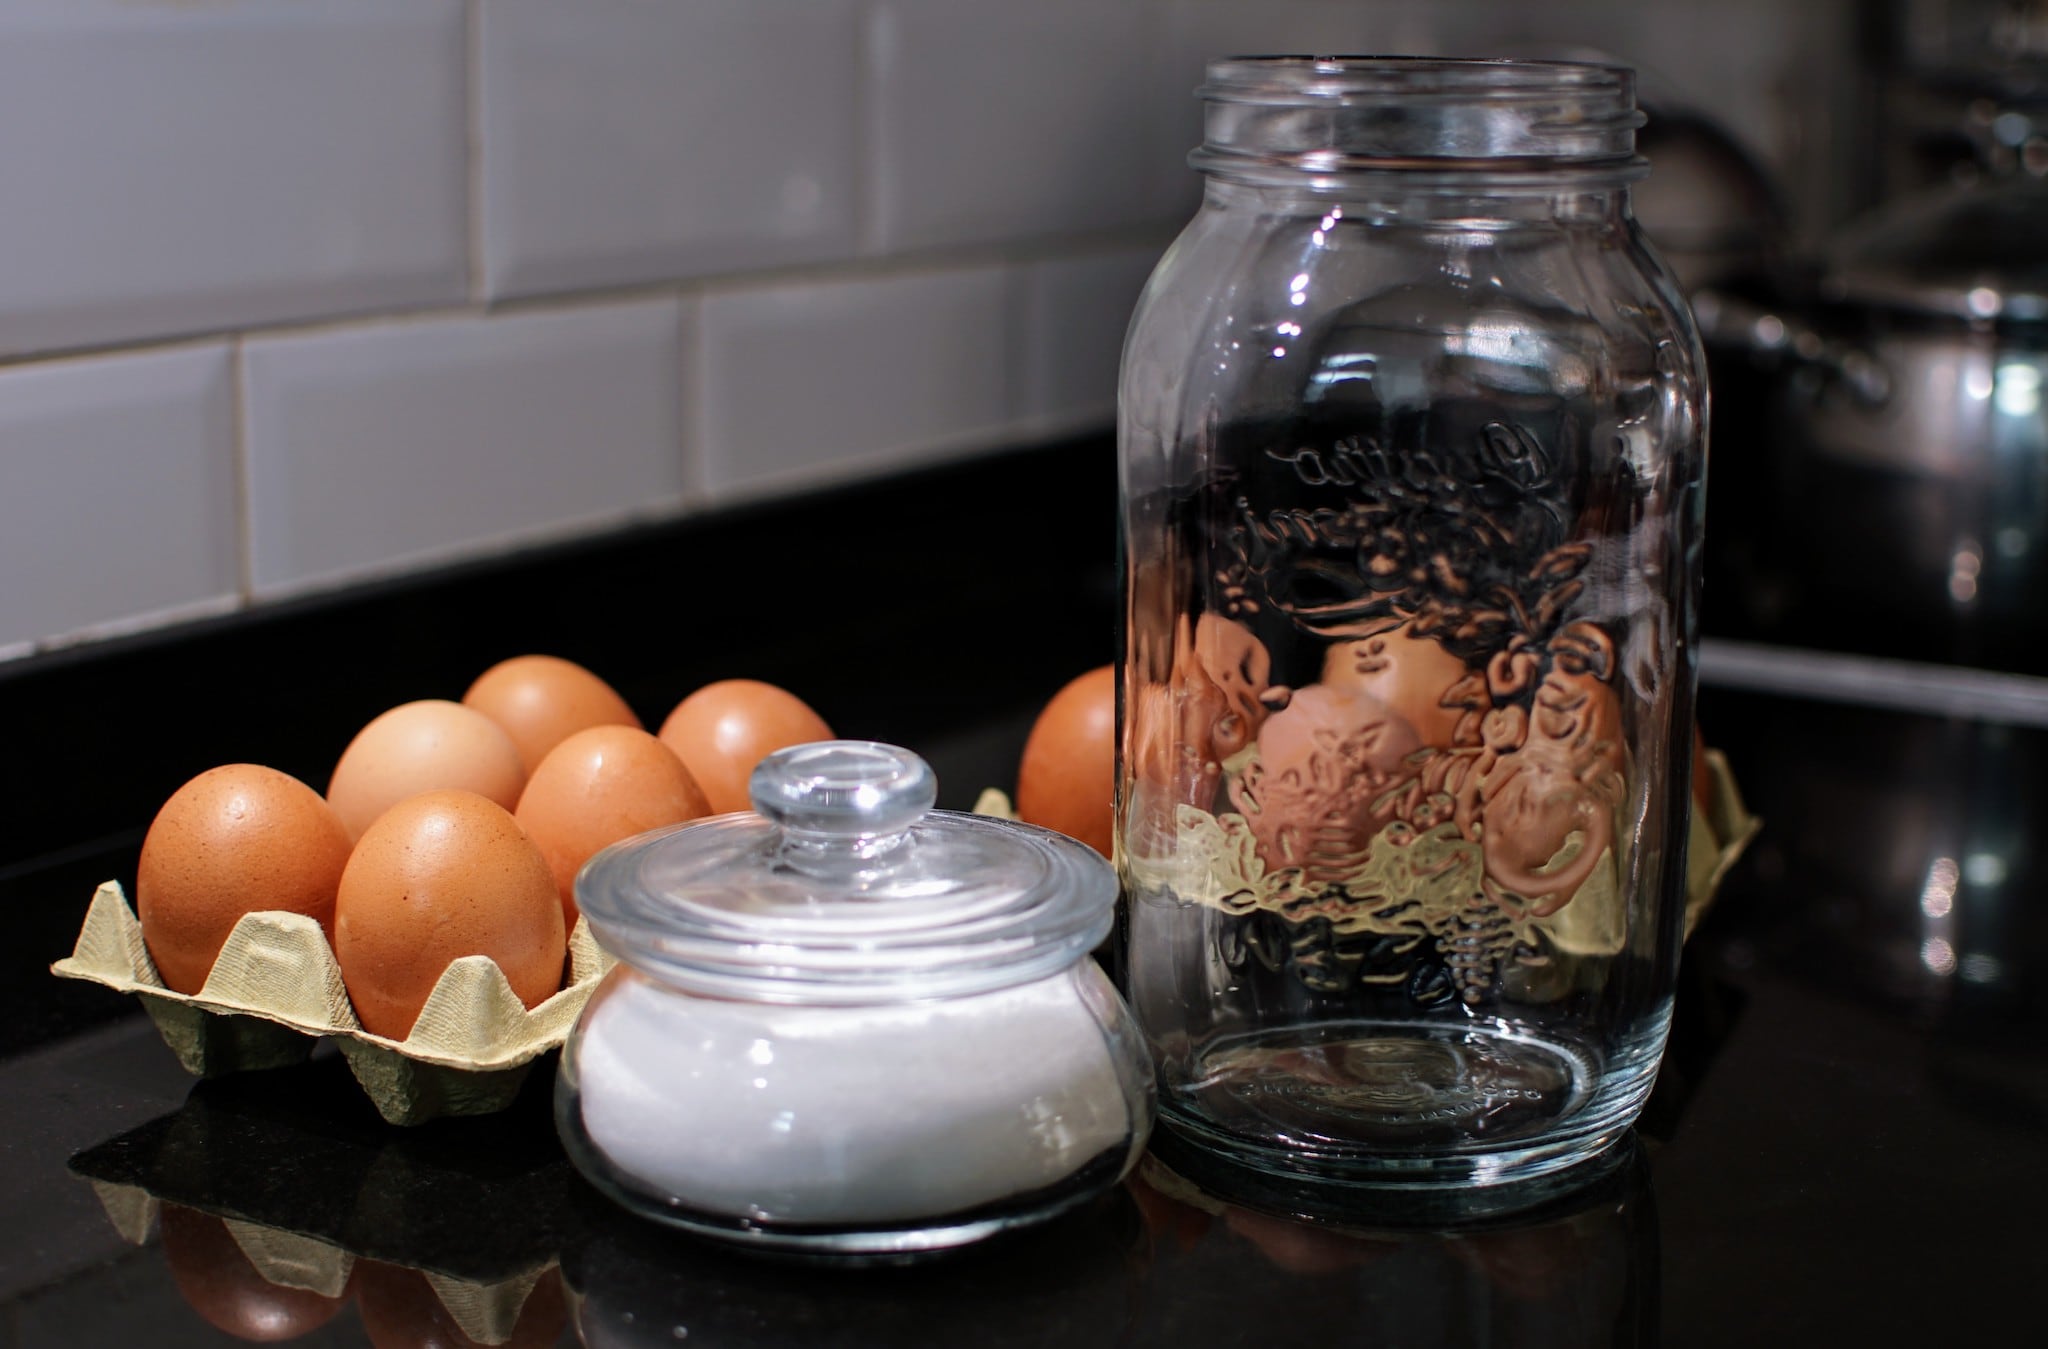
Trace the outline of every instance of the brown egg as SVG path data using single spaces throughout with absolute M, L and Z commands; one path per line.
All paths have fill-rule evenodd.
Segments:
M 215 1327 L 239 1339 L 265 1344 L 303 1337 L 333 1318 L 348 1300 L 346 1295 L 330 1298 L 313 1291 L 270 1284 L 255 1267 L 220 1218 L 166 1203 L 160 1213 L 160 1241 L 165 1262 L 182 1296 L 198 1315 Z
M 1258 738 L 1258 759 L 1228 788 L 1233 803 L 1249 822 L 1262 859 L 1270 870 L 1300 867 L 1311 882 L 1338 883 L 1355 871 L 1359 856 L 1395 813 L 1390 788 L 1416 771 L 1410 759 L 1422 745 L 1413 727 L 1372 696 L 1344 688 L 1313 685 L 1294 691 L 1287 706 L 1267 719 Z
M 1059 691 L 1041 711 L 1027 741 L 1019 768 L 1016 805 L 1018 818 L 1065 834 L 1088 844 L 1107 857 L 1112 853 L 1115 735 L 1115 674 L 1113 666 L 1103 666 L 1079 676 Z
M 1327 687 L 1367 695 L 1411 726 L 1425 745 L 1449 749 L 1456 741 L 1456 734 L 1467 709 L 1458 701 L 1446 706 L 1446 698 L 1472 671 L 1434 638 L 1414 635 L 1407 625 L 1371 637 L 1334 644 L 1326 652 L 1321 681 Z
M 135 895 L 144 941 L 167 987 L 187 995 L 199 992 L 231 930 L 245 913 L 280 909 L 312 916 L 331 934 L 337 887 L 349 854 L 349 835 L 328 803 L 298 779 L 264 766 L 238 764 L 211 769 L 182 786 L 159 811 L 143 842 Z
M 615 725 L 641 729 L 642 724 L 634 712 L 607 683 L 580 665 L 551 655 L 525 655 L 502 661 L 481 675 L 463 696 L 462 703 L 488 716 L 512 738 L 525 768 L 530 774 L 556 745 L 575 732 L 596 726 Z
M 738 679 L 710 683 L 683 700 L 664 721 L 658 737 L 673 750 L 702 788 L 713 812 L 724 813 L 750 809 L 748 782 L 760 760 L 772 752 L 796 745 L 835 738 L 830 728 L 806 703 L 778 687 L 758 681 Z
M 378 816 L 402 799 L 432 790 L 459 789 L 481 794 L 509 811 L 515 807 L 527 777 L 517 747 L 507 733 L 482 712 L 447 700 L 423 700 L 397 706 L 375 718 L 356 735 L 342 755 L 330 781 L 328 798 L 352 837 L 357 840 Z
M 694 819 L 711 812 L 704 793 L 674 752 L 653 735 L 627 726 L 598 726 L 568 736 L 538 764 L 521 798 L 515 817 L 549 864 L 559 891 L 567 925 L 573 927 L 578 913 L 572 886 L 577 872 L 600 848 L 649 830 Z
M 1381 701 L 1349 687 L 1313 685 L 1295 691 L 1287 707 L 1273 715 L 1262 729 L 1258 744 L 1263 771 L 1267 777 L 1286 777 L 1334 790 L 1348 789 L 1363 774 L 1378 782 L 1398 776 L 1404 763 L 1423 743 L 1412 725 Z
M 357 1294 L 364 1335 L 375 1349 L 481 1349 L 480 1342 L 465 1334 L 425 1274 L 418 1270 L 367 1260 L 357 1266 Z M 558 1271 L 546 1270 L 528 1294 L 508 1338 L 498 1342 L 501 1349 L 543 1349 L 556 1344 L 568 1320 L 567 1307 Z
M 404 1040 L 439 978 L 454 959 L 479 954 L 491 957 L 505 973 L 514 992 L 529 1009 L 560 989 L 566 946 L 562 907 L 548 864 L 511 815 L 491 801 L 466 790 L 440 790 L 411 797 L 382 814 L 358 842 L 341 877 L 335 912 L 335 951 L 342 975 L 361 1023 L 373 1034 Z
M 1134 803 L 1150 824 L 1169 823 L 1174 803 L 1210 809 L 1222 778 L 1223 764 L 1252 743 L 1272 708 L 1271 657 L 1257 637 L 1237 622 L 1206 613 L 1191 627 L 1184 618 L 1178 624 L 1167 683 L 1139 681 L 1125 692 L 1126 733 Z

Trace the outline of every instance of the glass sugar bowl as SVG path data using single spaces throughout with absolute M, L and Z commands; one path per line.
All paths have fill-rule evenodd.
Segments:
M 1127 1008 L 1088 954 L 1109 932 L 1117 884 L 1109 866 L 1087 846 L 1035 826 L 932 809 L 937 785 L 928 764 L 902 748 L 837 740 L 797 747 L 766 758 L 750 781 L 755 813 L 726 815 L 649 834 L 605 850 L 578 876 L 577 897 L 600 942 L 621 961 L 591 998 L 566 1047 L 557 1084 L 557 1122 L 572 1160 L 599 1188 L 633 1211 L 695 1232 L 763 1248 L 886 1256 L 949 1247 L 1051 1217 L 1117 1184 L 1142 1151 L 1153 1115 L 1152 1069 Z

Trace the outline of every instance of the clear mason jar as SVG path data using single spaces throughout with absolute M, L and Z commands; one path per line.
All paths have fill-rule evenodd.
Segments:
M 1589 65 L 1364 58 L 1222 60 L 1208 70 L 1204 207 L 1162 260 L 1138 305 L 1124 355 L 1120 422 L 1125 609 L 1120 666 L 1119 849 L 1127 902 L 1124 985 L 1158 1068 L 1162 1123 L 1190 1140 L 1269 1168 L 1428 1189 L 1544 1176 L 1598 1153 L 1627 1129 L 1649 1092 L 1666 1035 L 1681 937 L 1705 455 L 1704 359 L 1686 302 L 1631 220 L 1627 186 L 1642 174 L 1631 72 Z
M 1152 1121 L 1152 1076 L 1130 1014 L 1089 953 L 1109 932 L 1117 883 L 1107 863 L 1090 847 L 1031 825 L 936 810 L 932 769 L 911 752 L 870 742 L 821 742 L 765 758 L 750 781 L 754 809 L 643 835 L 600 852 L 577 877 L 577 900 L 600 942 L 621 961 L 593 993 L 566 1044 L 557 1082 L 557 1124 L 572 1162 L 599 1188 L 632 1211 L 703 1234 L 757 1247 L 852 1255 L 895 1255 L 953 1246 L 1053 1217 L 1116 1185 L 1142 1152 Z

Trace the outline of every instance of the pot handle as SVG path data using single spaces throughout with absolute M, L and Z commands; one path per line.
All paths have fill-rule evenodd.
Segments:
M 1814 370 L 1866 407 L 1881 407 L 1891 395 L 1893 382 L 1889 372 L 1879 360 L 1860 347 L 1825 336 L 1809 325 L 1747 300 L 1705 287 L 1691 297 L 1693 312 L 1703 336 L 1717 345 L 1743 350 L 1761 364 L 1787 363 Z

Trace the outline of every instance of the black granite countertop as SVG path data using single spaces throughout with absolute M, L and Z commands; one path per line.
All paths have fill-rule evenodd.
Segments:
M 296 1069 L 193 1085 L 144 1022 L 130 1017 L 5 1062 L 0 1298 L 9 1346 L 229 1343 L 209 1322 L 306 1330 L 305 1345 L 456 1343 L 432 1283 L 526 1298 L 514 1343 L 750 1345 L 1051 1345 L 1955 1343 L 2022 1330 L 2048 1259 L 2036 1214 L 2048 1187 L 2048 1052 L 2038 818 L 2048 771 L 2044 733 L 1710 693 L 1703 706 L 1768 827 L 1688 950 L 1673 1044 L 1656 1095 L 1618 1172 L 1541 1210 L 1450 1231 L 1376 1230 L 1369 1208 L 1291 1218 L 1286 1197 L 1244 1204 L 1195 1192 L 1154 1167 L 1096 1206 L 1043 1230 L 919 1269 L 836 1270 L 730 1255 L 616 1214 L 569 1171 L 552 1139 L 543 1080 L 508 1115 L 400 1131 L 379 1124 L 331 1056 Z M 232 1227 L 279 1230 L 356 1257 L 340 1298 L 278 1294 L 259 1279 Z M 1020 731 L 936 749 L 957 776 L 990 777 Z
M 115 995 L 23 974 L 9 994 L 15 1030 L 0 1068 L 0 1346 L 215 1345 L 262 1339 L 312 1345 L 1068 1346 L 1941 1344 L 2033 1341 L 2048 1246 L 2038 1226 L 2048 1169 L 2048 731 L 1708 688 L 1701 714 L 1766 827 L 1687 949 L 1671 1048 L 1643 1123 L 1598 1182 L 1537 1209 L 1452 1229 L 1391 1228 L 1366 1207 L 1296 1194 L 1202 1191 L 1155 1162 L 1106 1198 L 1051 1225 L 922 1266 L 850 1270 L 733 1255 L 616 1212 L 570 1171 L 552 1134 L 544 1072 L 504 1115 L 397 1130 L 380 1123 L 331 1053 L 296 1068 L 194 1084 L 148 1025 Z M 895 737 L 933 759 L 949 806 L 1010 775 L 1041 684 L 1107 634 L 1052 642 L 1039 670 L 991 678 L 975 715 L 957 715 L 960 700 L 842 700 L 841 731 Z M 47 960 L 98 880 L 132 873 L 132 829 L 0 867 L 0 898 L 13 913 L 41 904 L 16 952 L 24 970 Z

